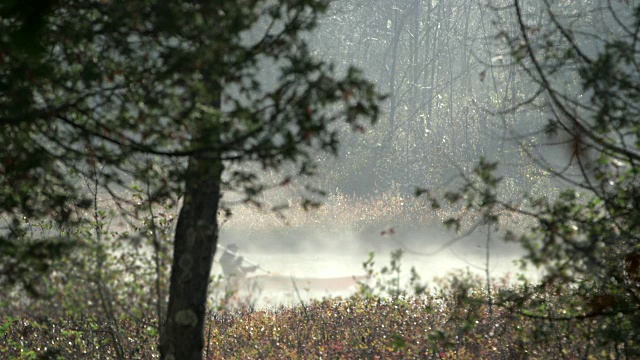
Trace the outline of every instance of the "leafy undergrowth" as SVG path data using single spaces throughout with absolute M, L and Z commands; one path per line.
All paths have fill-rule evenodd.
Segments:
M 602 344 L 597 341 L 597 332 L 607 325 L 598 318 L 555 321 L 534 317 L 531 312 L 513 311 L 505 306 L 494 306 L 491 310 L 482 292 L 478 289 L 456 287 L 451 291 L 415 297 L 380 298 L 357 296 L 346 299 L 326 299 L 296 306 L 264 310 L 237 309 L 212 312 L 206 325 L 206 359 L 475 359 L 584 359 L 633 358 L 624 354 L 624 344 Z M 118 324 L 109 324 L 98 319 L 84 318 L 69 320 L 22 316 L 10 317 L 6 315 L 0 318 L 0 359 L 108 359 L 119 358 L 134 359 L 156 359 L 157 323 L 122 318 Z
M 384 300 L 356 297 L 344 300 L 327 299 L 304 306 L 268 311 L 221 313 L 215 315 L 210 329 L 208 358 L 291 359 L 551 359 L 586 359 L 609 358 L 616 351 L 612 348 L 596 347 L 589 337 L 598 322 L 584 324 L 576 321 L 553 322 L 539 319 L 535 321 L 526 316 L 514 314 L 503 308 L 496 308 L 490 317 L 486 304 L 464 308 L 446 308 L 449 301 L 438 297 L 424 297 L 394 300 Z
M 42 315 L 36 316 L 6 316 L 0 316 L 0 359 L 146 359 L 159 358 L 154 345 L 157 340 L 157 322 L 126 319 L 122 319 L 116 324 L 109 324 L 104 319 L 84 317 L 64 318 L 50 318 Z

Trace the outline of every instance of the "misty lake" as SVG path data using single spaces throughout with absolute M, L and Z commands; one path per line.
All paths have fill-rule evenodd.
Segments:
M 277 235 L 261 234 L 261 242 L 242 242 L 233 231 L 221 234 L 221 241 L 240 243 L 240 252 L 245 259 L 261 266 L 264 270 L 257 270 L 254 275 L 263 278 L 278 277 L 278 285 L 274 287 L 272 282 L 260 287 L 262 291 L 252 291 L 259 305 L 268 306 L 283 304 L 288 305 L 329 296 L 349 296 L 357 291 L 356 281 L 344 285 L 344 279 L 367 274 L 362 265 L 368 259 L 370 250 L 375 254 L 373 269 L 378 272 L 385 266 L 389 266 L 391 258 L 390 252 L 401 247 L 405 250 L 401 260 L 401 283 L 406 284 L 410 276 L 410 268 L 415 267 L 423 282 L 430 288 L 437 288 L 437 278 L 442 278 L 458 270 L 476 274 L 484 279 L 486 275 L 486 235 L 469 236 L 445 247 L 452 237 L 440 232 L 430 232 L 431 236 L 400 234 L 386 237 L 376 236 L 374 241 L 363 241 L 362 236 L 342 231 L 343 239 L 338 238 L 330 231 L 309 231 L 303 236 L 293 228 Z M 497 279 L 508 277 L 515 284 L 518 274 L 524 273 L 529 280 L 538 280 L 541 273 L 533 269 L 521 270 L 516 261 L 520 259 L 522 251 L 517 244 L 506 244 L 496 236 L 490 243 L 489 269 L 492 278 Z M 286 241 L 295 233 L 299 240 L 294 247 Z M 221 274 L 220 265 L 216 262 L 213 269 L 214 274 Z M 331 286 L 332 278 L 341 285 Z M 298 289 L 297 293 L 291 280 L 294 280 Z M 217 259 L 222 252 L 219 248 Z M 320 282 L 319 278 L 328 280 Z

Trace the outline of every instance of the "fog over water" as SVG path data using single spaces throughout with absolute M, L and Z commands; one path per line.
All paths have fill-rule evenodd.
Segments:
M 314 285 L 315 279 L 335 279 L 339 282 L 346 277 L 366 275 L 363 265 L 372 251 L 375 255 L 373 268 L 377 273 L 385 266 L 389 266 L 392 250 L 404 249 L 401 261 L 401 282 L 407 285 L 410 275 L 410 269 L 414 267 L 424 283 L 433 289 L 438 287 L 436 278 L 443 278 L 457 271 L 469 272 L 482 278 L 486 278 L 487 244 L 486 230 L 481 229 L 467 237 L 458 239 L 454 234 L 445 230 L 437 223 L 421 226 L 415 226 L 411 229 L 393 228 L 393 234 L 380 234 L 386 229 L 381 226 L 379 231 L 355 231 L 344 225 L 326 224 L 322 226 L 283 226 L 279 224 L 270 231 L 250 232 L 246 227 L 235 226 L 232 220 L 229 226 L 223 226 L 220 235 L 221 247 L 231 243 L 239 245 L 241 255 L 251 263 L 259 264 L 263 268 L 253 275 L 282 278 L 282 284 L 275 289 L 268 285 L 263 286 L 256 303 L 267 306 L 278 304 L 294 304 L 302 300 L 306 301 L 327 296 L 347 296 L 357 292 L 357 285 L 329 289 L 323 288 L 326 284 Z M 534 269 L 527 269 L 525 273 L 516 262 L 524 254 L 519 245 L 514 243 L 504 243 L 500 234 L 492 234 L 489 256 L 489 269 L 491 277 L 495 279 L 509 278 L 510 283 L 515 284 L 517 275 L 524 273 L 528 279 L 534 281 L 539 279 L 541 273 Z M 221 274 L 221 269 L 216 262 L 213 270 L 214 274 Z M 297 294 L 291 280 L 296 283 L 298 290 Z

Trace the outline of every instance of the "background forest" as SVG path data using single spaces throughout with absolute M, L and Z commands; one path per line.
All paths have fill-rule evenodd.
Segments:
M 428 2 L 416 1 L 396 2 L 391 6 L 383 1 L 336 3 L 311 38 L 316 53 L 339 64 L 356 64 L 389 97 L 384 104 L 385 118 L 366 136 L 353 135 L 345 139 L 341 150 L 344 161 L 335 169 L 337 188 L 345 194 L 367 195 L 392 189 L 412 193 L 416 185 L 440 186 L 447 184 L 461 170 L 469 170 L 481 155 L 490 160 L 500 159 L 510 186 L 531 190 L 541 178 L 534 168 L 525 166 L 524 155 L 510 138 L 510 131 L 528 132 L 536 127 L 535 115 L 494 114 L 510 108 L 532 94 L 529 79 L 517 70 L 517 64 L 509 59 L 509 50 L 504 42 L 495 40 L 500 31 L 516 37 L 518 30 L 513 14 L 501 14 L 508 17 L 499 22 L 491 8 L 473 1 Z

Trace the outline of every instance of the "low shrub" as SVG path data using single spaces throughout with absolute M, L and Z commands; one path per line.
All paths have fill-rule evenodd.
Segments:
M 327 298 L 296 306 L 257 310 L 247 308 L 212 310 L 208 319 L 205 354 L 207 359 L 358 359 L 362 358 L 375 359 L 583 359 L 634 358 L 628 351 L 634 347 L 628 342 L 604 343 L 596 335 L 611 325 L 608 318 L 578 316 L 559 318 L 550 314 L 566 313 L 571 300 L 565 292 L 561 297 L 549 288 L 526 289 L 527 300 L 514 307 L 514 294 L 525 295 L 525 288 L 496 289 L 497 297 L 491 313 L 482 288 L 473 278 L 464 278 L 464 273 L 452 274 L 449 288 L 416 296 L 381 297 L 355 295 L 349 298 Z M 20 316 L 15 317 L 3 316 L 0 327 L 0 357 L 8 359 L 118 359 L 112 338 L 118 334 L 125 358 L 156 358 L 157 322 L 152 319 L 120 319 L 117 327 L 106 326 L 103 318 L 56 318 Z M 539 305 L 544 298 L 544 309 Z

